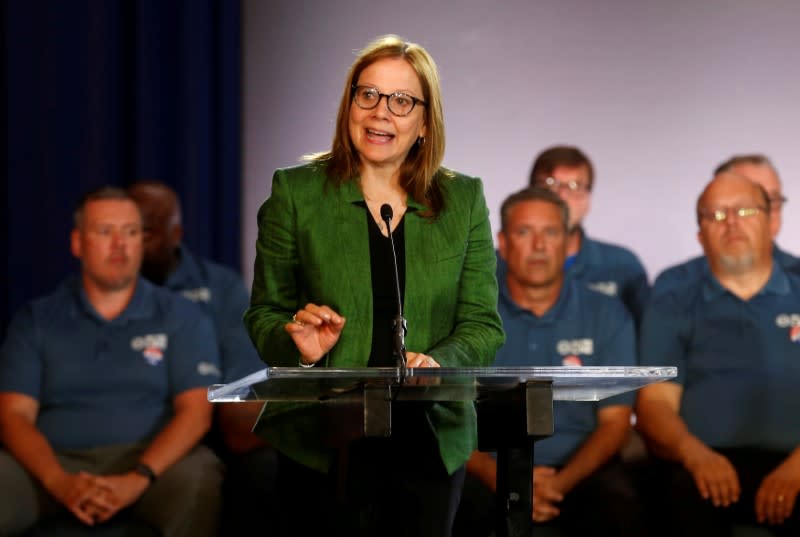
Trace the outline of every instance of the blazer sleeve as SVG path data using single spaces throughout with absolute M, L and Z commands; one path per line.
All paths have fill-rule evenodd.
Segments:
M 290 319 L 299 301 L 296 278 L 298 263 L 296 235 L 296 210 L 290 187 L 291 183 L 284 170 L 276 170 L 272 180 L 272 191 L 270 197 L 263 203 L 258 212 L 258 233 L 250 304 L 243 317 L 247 330 L 262 360 L 273 366 L 297 366 L 299 358 L 299 352 L 284 326 Z

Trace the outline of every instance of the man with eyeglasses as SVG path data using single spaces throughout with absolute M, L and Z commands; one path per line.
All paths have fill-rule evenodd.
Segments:
M 567 256 L 564 267 L 568 275 L 586 283 L 590 288 L 608 295 L 619 297 L 638 323 L 649 295 L 649 285 L 646 272 L 639 258 L 630 250 L 621 246 L 591 239 L 583 228 L 583 221 L 590 209 L 591 194 L 594 186 L 594 168 L 588 157 L 577 147 L 560 145 L 548 148 L 537 156 L 530 175 L 530 185 L 548 188 L 558 194 L 568 204 L 570 217 L 567 244 Z
M 734 156 L 719 165 L 714 172 L 715 176 L 724 172 L 732 172 L 750 179 L 764 188 L 768 195 L 771 207 L 769 215 L 771 236 L 774 241 L 780 231 L 782 222 L 782 208 L 788 200 L 783 194 L 781 181 L 775 168 L 769 159 L 761 154 L 744 154 Z M 701 277 L 708 273 L 708 265 L 705 256 L 698 256 L 682 263 L 669 267 L 659 274 L 654 283 L 652 292 L 655 295 Z M 800 259 L 779 248 L 776 244 L 773 244 L 773 255 L 776 262 L 784 268 L 800 267 Z
M 800 391 L 800 278 L 780 265 L 773 256 L 771 202 L 765 188 L 731 171 L 722 171 L 710 182 L 697 201 L 698 236 L 709 268 L 706 274 L 654 296 L 645 312 L 640 337 L 640 359 L 643 365 L 678 366 L 677 379 L 639 389 L 637 403 L 637 427 L 660 462 L 660 488 L 664 490 L 669 535 L 729 536 L 733 524 L 755 524 L 767 527 L 777 536 L 800 535 L 800 510 L 795 503 L 800 489 Z

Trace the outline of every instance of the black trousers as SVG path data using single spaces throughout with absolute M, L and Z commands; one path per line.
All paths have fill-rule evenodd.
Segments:
M 729 459 L 736 470 L 742 491 L 738 502 L 728 507 L 714 507 L 710 500 L 706 500 L 701 497 L 690 473 L 679 464 L 668 462 L 661 463 L 660 468 L 663 481 L 667 487 L 665 511 L 671 515 L 664 519 L 668 524 L 667 535 L 685 537 L 731 537 L 733 524 L 745 524 L 758 525 L 755 510 L 755 495 L 763 479 L 785 459 L 788 454 L 751 449 L 718 449 L 718 451 Z M 768 529 L 776 536 L 790 536 L 797 537 L 800 533 L 800 509 L 796 503 L 792 516 L 782 524 L 774 526 L 765 524 L 761 526 Z
M 559 505 L 560 515 L 548 523 L 534 525 L 533 535 L 545 528 L 554 528 L 559 535 L 574 536 L 642 537 L 646 534 L 644 506 L 640 499 L 627 466 L 615 459 L 600 468 L 573 488 Z M 457 514 L 454 533 L 454 537 L 485 537 L 492 535 L 495 505 L 494 494 L 477 479 L 467 475 L 463 498 Z
M 279 501 L 281 537 L 327 536 L 352 537 L 356 536 L 417 537 L 450 537 L 454 518 L 460 500 L 465 471 L 463 466 L 452 475 L 448 475 L 439 456 L 438 445 L 430 430 L 420 426 L 425 424 L 423 415 L 419 414 L 410 421 L 416 425 L 404 428 L 399 418 L 391 438 L 356 440 L 333 461 L 331 473 L 325 474 L 306 467 L 279 453 L 277 480 Z

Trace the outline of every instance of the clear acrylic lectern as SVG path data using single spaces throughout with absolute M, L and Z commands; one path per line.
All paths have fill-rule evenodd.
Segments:
M 431 368 L 402 370 L 398 368 L 347 368 L 267 368 L 227 384 L 210 386 L 208 400 L 215 403 L 254 401 L 318 402 L 329 410 L 329 441 L 332 446 L 341 446 L 358 437 L 391 435 L 392 406 L 407 401 L 474 401 L 477 410 L 479 450 L 498 452 L 496 537 L 527 536 L 531 535 L 531 480 L 534 441 L 554 434 L 553 400 L 595 401 L 675 377 L 678 371 L 673 367 L 510 367 L 488 368 Z

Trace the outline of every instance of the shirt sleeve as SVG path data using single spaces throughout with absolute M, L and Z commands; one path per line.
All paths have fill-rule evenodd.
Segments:
M 220 361 L 218 353 L 217 339 L 213 323 L 209 316 L 205 315 L 198 306 L 187 301 L 179 311 L 182 322 L 169 334 L 168 353 L 168 358 L 169 375 L 172 393 L 176 394 L 199 387 L 207 387 L 213 384 L 221 382 Z
M 619 366 L 628 367 L 637 365 L 636 348 L 636 339 L 633 319 L 629 312 L 618 301 L 606 300 L 606 307 L 601 315 L 603 332 L 602 345 L 599 350 L 602 354 L 598 363 L 603 366 Z M 619 405 L 633 406 L 635 399 L 635 392 L 631 391 L 598 401 L 600 407 Z
M 8 328 L 6 338 L 0 350 L 0 392 L 18 392 L 32 397 L 38 400 L 40 396 L 42 367 L 41 354 L 36 343 L 36 328 L 32 309 L 29 305 L 22 308 L 14 317 Z
M 249 295 L 242 279 L 231 276 L 227 286 L 222 292 L 219 299 L 220 309 L 216 318 L 217 337 L 219 341 L 222 366 L 223 382 L 228 383 L 239 379 L 264 368 L 265 364 L 261 360 L 250 338 L 243 321 L 243 315 L 248 306 L 249 300 Z
M 681 310 L 675 293 L 666 292 L 654 298 L 645 311 L 639 341 L 639 360 L 642 366 L 667 367 L 673 366 L 678 368 L 677 377 L 670 381 L 684 384 L 686 377 L 686 343 L 689 333 L 690 323 Z

